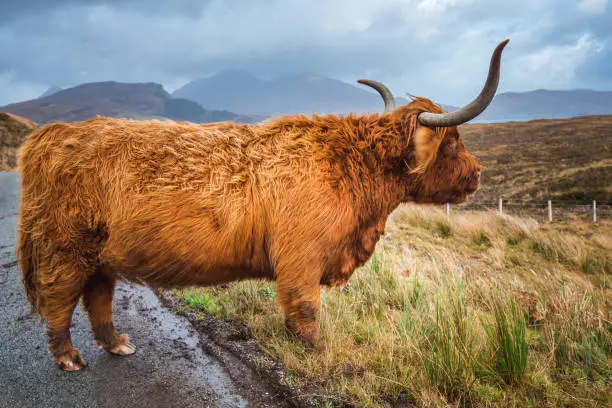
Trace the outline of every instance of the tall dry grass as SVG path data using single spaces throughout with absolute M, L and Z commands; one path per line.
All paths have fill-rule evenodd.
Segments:
M 189 307 L 202 309 L 218 318 L 234 320 L 249 325 L 267 353 L 281 361 L 297 383 L 304 382 L 314 386 L 336 403 L 368 407 L 413 404 L 419 406 L 605 406 L 612 401 L 610 386 L 612 379 L 610 299 L 611 245 L 609 225 L 571 231 L 511 217 L 499 217 L 492 213 L 468 213 L 449 219 L 436 209 L 406 206 L 394 212 L 375 254 L 366 266 L 357 271 L 347 286 L 323 291 L 320 321 L 322 337 L 327 346 L 323 353 L 308 352 L 285 332 L 282 315 L 275 305 L 275 284 L 262 282 L 239 282 L 223 288 L 192 289 L 178 292 Z

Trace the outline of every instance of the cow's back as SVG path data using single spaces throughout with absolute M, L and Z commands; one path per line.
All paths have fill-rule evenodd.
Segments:
M 62 202 L 69 207 L 79 207 L 81 211 L 95 212 L 95 216 L 107 219 L 130 198 L 154 194 L 164 195 L 179 191 L 195 191 L 213 193 L 215 188 L 226 189 L 228 179 L 236 175 L 242 162 L 239 148 L 232 148 L 232 144 L 238 145 L 236 135 L 226 131 L 240 126 L 219 124 L 215 127 L 173 122 L 149 121 L 144 122 L 118 119 L 98 118 L 78 123 L 61 123 L 49 125 L 32 134 L 23 145 L 20 151 L 19 169 L 22 179 L 24 200 L 40 205 L 45 201 L 52 201 L 56 207 Z

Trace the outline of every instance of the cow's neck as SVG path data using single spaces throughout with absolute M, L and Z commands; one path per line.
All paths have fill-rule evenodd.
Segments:
M 342 126 L 330 126 L 327 131 L 327 139 L 324 145 L 324 154 L 330 169 L 330 181 L 338 192 L 341 198 L 350 200 L 364 219 L 359 221 L 369 222 L 374 218 L 387 217 L 401 202 L 406 200 L 407 183 L 405 158 L 408 153 L 408 138 L 398 129 L 389 131 L 394 127 L 386 118 L 374 115 L 343 119 Z

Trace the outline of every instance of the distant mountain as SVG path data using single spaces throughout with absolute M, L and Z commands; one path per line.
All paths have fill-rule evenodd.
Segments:
M 511 92 L 498 94 L 484 113 L 479 117 L 477 121 L 522 121 L 536 119 L 545 119 L 566 118 L 579 116 L 612 114 L 612 91 L 575 90 L 561 91 L 537 90 L 523 93 Z
M 192 81 L 174 92 L 173 96 L 194 100 L 207 109 L 222 109 L 249 114 L 269 116 L 288 113 L 315 113 L 380 112 L 383 108 L 381 98 L 371 90 L 363 86 L 344 82 L 316 74 L 302 74 L 285 76 L 269 80 L 263 80 L 242 71 L 224 71 L 210 77 Z M 492 122 L 563 118 L 588 115 L 612 114 L 612 92 L 583 90 L 558 91 L 539 90 L 530 92 L 510 92 L 498 94 L 490 106 L 475 122 Z M 398 105 L 408 103 L 406 99 L 400 97 L 396 99 Z M 453 106 L 442 104 L 449 112 L 458 109 Z
M 188 99 L 174 98 L 166 101 L 164 105 L 164 116 L 172 119 L 192 122 L 197 123 L 206 123 L 222 121 L 232 121 L 240 123 L 252 123 L 258 121 L 259 119 L 233 113 L 228 111 L 218 110 L 205 110 L 197 103 Z
M 40 124 L 57 121 L 65 121 L 70 122 L 84 120 L 98 115 L 113 117 L 156 116 L 163 111 L 165 101 L 172 98 L 159 84 L 149 83 L 134 84 L 111 82 L 100 82 L 83 84 L 75 87 L 59 91 L 49 96 L 24 102 L 8 105 L 0 109 L 31 119 Z
M 221 109 L 253 115 L 272 116 L 280 114 L 299 113 L 311 114 L 316 113 L 381 112 L 383 108 L 382 100 L 379 95 L 364 86 L 351 84 L 316 74 L 301 74 L 284 76 L 270 80 L 262 80 L 242 71 L 223 71 L 213 76 L 192 81 L 173 93 L 173 97 L 192 99 L 207 109 Z M 397 104 L 407 103 L 406 99 L 398 97 Z
M 211 77 L 192 81 L 170 95 L 161 85 L 153 83 L 129 83 L 105 82 L 84 84 L 68 89 L 50 88 L 42 98 L 5 106 L 0 109 L 28 118 L 42 124 L 55 121 L 78 121 L 97 116 L 124 117 L 139 119 L 173 119 L 201 123 L 228 120 L 245 123 L 258 122 L 270 116 L 295 113 L 311 114 L 315 113 L 382 112 L 383 104 L 379 95 L 365 86 L 347 83 L 320 75 L 310 74 L 289 75 L 269 80 L 263 80 L 242 71 L 223 71 Z M 510 92 L 498 94 L 486 111 L 472 122 L 478 123 L 566 118 L 579 116 L 612 114 L 612 91 L 573 90 L 565 91 L 536 90 L 531 92 Z M 409 103 L 405 98 L 398 97 L 396 101 L 398 105 Z M 441 104 L 447 111 L 454 111 L 457 107 Z
M 250 122 L 254 120 L 245 116 L 235 114 L 230 112 L 210 111 L 205 110 L 195 102 L 189 101 L 175 101 L 169 93 L 165 91 L 162 85 L 153 83 L 134 83 L 101 82 L 84 84 L 71 88 L 58 91 L 47 96 L 32 100 L 0 107 L 0 111 L 6 111 L 35 121 L 41 124 L 60 121 L 72 122 L 85 120 L 99 115 L 109 117 L 121 117 L 137 119 L 170 119 L 183 120 L 201 123 L 206 122 L 229 120 L 244 122 Z

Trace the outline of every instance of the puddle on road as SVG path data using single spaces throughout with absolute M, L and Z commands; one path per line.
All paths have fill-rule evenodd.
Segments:
M 131 339 L 139 348 L 137 354 L 144 353 L 154 354 L 164 361 L 164 368 L 181 377 L 186 381 L 204 381 L 219 398 L 216 403 L 224 407 L 245 407 L 249 405 L 242 396 L 238 395 L 236 388 L 224 368 L 215 360 L 204 353 L 200 346 L 200 338 L 198 333 L 186 319 L 175 315 L 165 308 L 151 289 L 124 283 L 118 285 L 115 294 L 116 326 L 131 335 Z M 136 336 L 130 333 L 130 327 L 137 327 L 146 332 L 141 336 Z M 144 335 L 150 339 L 148 343 L 140 344 L 144 339 Z M 167 367 L 168 361 L 175 367 Z M 201 388 L 201 384 L 193 384 Z M 144 317 L 147 321 L 143 322 Z M 146 325 L 150 327 L 141 327 Z

